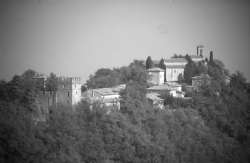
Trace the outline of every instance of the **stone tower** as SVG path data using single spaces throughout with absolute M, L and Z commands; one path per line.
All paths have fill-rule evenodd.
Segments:
M 81 101 L 81 81 L 80 77 L 59 77 L 58 80 L 58 88 L 56 98 L 56 102 L 57 104 L 70 105 L 74 105 Z

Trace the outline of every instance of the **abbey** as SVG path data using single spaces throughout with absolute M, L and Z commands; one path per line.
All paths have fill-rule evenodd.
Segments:
M 164 63 L 165 69 L 162 69 L 154 67 L 147 70 L 149 77 L 150 75 L 149 83 L 151 83 L 155 85 L 160 85 L 165 83 L 166 82 L 176 82 L 181 80 L 182 79 L 183 79 L 184 74 L 184 70 L 187 63 L 188 63 L 187 59 L 183 56 L 179 57 L 180 56 L 175 56 L 173 57 L 168 59 L 164 59 Z M 203 48 L 205 48 L 201 45 L 200 45 L 198 46 L 197 47 L 197 54 L 195 55 L 189 55 L 193 62 L 197 63 L 203 61 L 204 61 L 203 52 Z

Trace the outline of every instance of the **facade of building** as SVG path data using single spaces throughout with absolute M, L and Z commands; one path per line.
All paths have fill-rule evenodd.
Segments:
M 95 103 L 95 102 L 99 103 L 103 106 L 109 107 L 115 109 L 120 109 L 120 92 L 125 89 L 126 85 L 124 84 L 116 86 L 115 87 L 107 88 L 91 89 L 84 92 L 83 96 L 83 100 L 84 100 L 91 104 Z
M 80 102 L 81 100 L 81 81 L 80 77 L 58 77 L 57 79 L 58 85 L 57 91 L 46 91 L 46 85 L 47 77 L 36 77 L 35 80 L 36 80 L 38 85 L 41 89 L 39 90 L 41 90 L 38 95 L 38 103 L 39 101 L 41 107 L 48 109 L 50 106 L 59 104 L 69 106 L 73 106 Z
M 56 103 L 66 105 L 75 105 L 81 101 L 81 81 L 80 77 L 59 77 L 58 80 L 58 89 L 56 93 Z
M 155 85 L 159 85 L 164 84 L 164 71 L 166 71 L 160 68 L 154 67 L 156 68 L 151 68 L 147 70 L 147 72 L 149 76 L 148 83 Z
M 183 77 L 184 73 L 184 69 L 187 63 L 187 60 L 184 58 L 170 58 L 172 59 L 168 59 L 164 60 L 164 61 L 166 68 L 166 81 L 168 82 L 172 82 L 179 81 L 180 78 Z
M 161 94 L 162 93 L 166 93 L 174 97 L 179 98 L 183 98 L 185 94 L 182 90 L 182 86 L 180 84 L 173 82 L 169 82 L 162 85 L 158 85 L 147 88 L 148 93 L 157 93 Z
M 195 55 L 190 55 L 190 59 L 191 58 L 193 62 L 197 63 L 203 61 L 204 61 L 204 60 L 203 56 Z

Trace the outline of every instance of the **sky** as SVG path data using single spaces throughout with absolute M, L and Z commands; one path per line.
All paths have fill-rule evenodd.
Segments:
M 214 57 L 223 61 L 228 69 L 232 72 L 239 70 L 250 80 L 250 72 L 249 68 L 250 54 L 250 0 L 0 0 L 0 79 L 9 80 L 16 74 L 21 74 L 28 69 L 33 69 L 38 72 L 48 74 L 52 71 L 58 75 L 69 76 L 78 76 L 82 77 L 83 82 L 99 68 L 111 68 L 125 66 L 135 59 L 146 59 L 148 55 L 154 60 L 159 60 L 162 58 L 168 58 L 175 54 L 196 54 L 196 46 L 200 44 L 204 45 L 204 55 L 208 57 L 210 49 L 214 52 Z

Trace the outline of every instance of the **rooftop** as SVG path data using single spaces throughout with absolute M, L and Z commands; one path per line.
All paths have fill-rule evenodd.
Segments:
M 93 91 L 98 93 L 104 96 L 107 95 L 117 95 L 120 93 L 116 92 L 115 92 L 111 89 L 113 88 L 102 88 L 98 89 L 94 89 Z
M 176 87 L 178 87 L 182 86 L 176 83 L 169 84 L 168 82 L 168 84 L 160 85 L 153 86 L 146 89 L 153 91 L 161 91 L 166 90 L 167 91 L 176 90 Z
M 126 85 L 124 84 L 119 85 L 114 87 L 107 88 L 103 88 L 93 89 L 93 91 L 98 93 L 104 96 L 109 95 L 119 95 L 119 92 L 124 89 L 125 89 Z
M 151 68 L 146 71 L 153 72 L 164 72 L 164 70 L 160 68 L 156 67 L 152 68 Z

